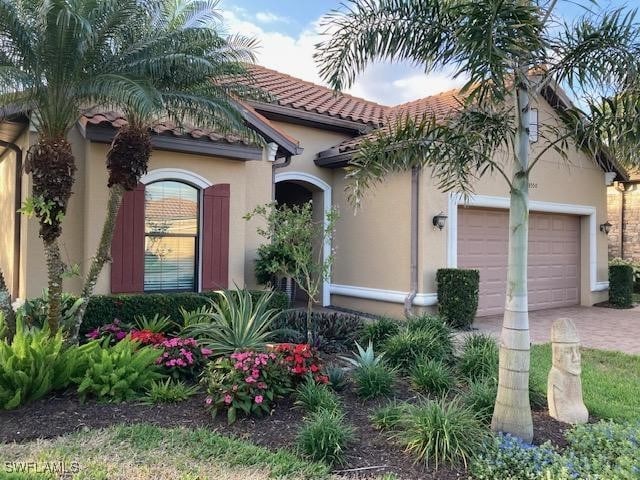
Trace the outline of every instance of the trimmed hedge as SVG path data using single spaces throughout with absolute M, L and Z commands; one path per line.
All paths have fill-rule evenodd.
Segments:
M 479 298 L 479 270 L 452 269 L 439 269 L 436 276 L 437 286 L 438 313 L 447 323 L 456 328 L 468 329 L 472 325 L 477 311 Z
M 87 307 L 81 331 L 84 334 L 100 326 L 110 323 L 116 318 L 124 322 L 133 322 L 135 316 L 144 316 L 150 318 L 157 314 L 168 316 L 176 322 L 181 320 L 180 307 L 188 311 L 194 310 L 208 304 L 208 299 L 215 299 L 217 295 L 214 291 L 203 293 L 177 293 L 98 295 L 91 298 Z M 288 308 L 288 299 L 285 293 L 279 292 L 274 292 L 270 307 L 281 311 Z M 252 295 L 259 296 L 265 292 L 253 290 Z
M 634 274 L 633 267 L 629 265 L 609 265 L 609 303 L 614 306 L 620 308 L 630 308 L 633 302 Z

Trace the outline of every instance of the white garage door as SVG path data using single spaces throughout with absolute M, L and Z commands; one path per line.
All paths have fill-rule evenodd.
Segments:
M 530 310 L 576 305 L 580 300 L 580 220 L 578 216 L 530 212 L 528 285 Z M 483 316 L 503 313 L 506 288 L 508 246 L 508 211 L 500 210 L 460 207 L 458 214 L 458 268 L 477 268 L 480 272 L 480 297 L 478 315 Z

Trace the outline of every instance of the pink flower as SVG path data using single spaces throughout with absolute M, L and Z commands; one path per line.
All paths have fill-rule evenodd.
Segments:
M 250 376 L 245 378 L 245 382 L 251 384 L 251 383 L 255 383 L 256 381 L 257 380 L 253 377 Z
M 209 356 L 214 352 L 211 349 L 205 348 L 201 348 L 201 354 L 204 356 Z
M 231 404 L 233 399 L 231 395 L 228 394 L 224 396 L 224 403 L 228 405 Z
M 205 402 L 208 406 L 209 405 L 212 403 L 213 400 L 212 397 L 206 397 Z
M 267 388 L 267 384 L 263 382 L 259 382 L 257 385 L 258 388 L 261 389 L 265 389 Z
M 263 396 L 261 395 L 257 395 L 254 400 L 256 404 L 261 404 L 263 401 Z
M 233 385 L 232 387 L 232 391 L 235 392 L 238 390 L 238 385 Z
M 257 369 L 253 369 L 251 373 L 251 377 L 252 376 L 257 378 L 260 374 L 260 371 Z

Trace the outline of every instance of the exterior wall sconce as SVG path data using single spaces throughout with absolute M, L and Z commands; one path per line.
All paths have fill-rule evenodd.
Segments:
M 608 221 L 604 222 L 606 223 L 600 225 L 600 231 L 608 235 L 612 226 L 612 224 Z
M 440 213 L 434 216 L 432 222 L 434 226 L 440 230 L 442 230 L 445 226 L 446 221 L 448 217 L 449 216 L 445 215 L 442 211 Z

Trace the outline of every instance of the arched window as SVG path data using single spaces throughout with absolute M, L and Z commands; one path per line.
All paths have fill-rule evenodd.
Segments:
M 199 204 L 200 192 L 197 188 L 182 182 L 170 180 L 151 183 L 146 185 L 145 194 L 145 241 L 144 264 L 144 292 L 165 291 L 197 291 L 198 287 L 199 217 Z

